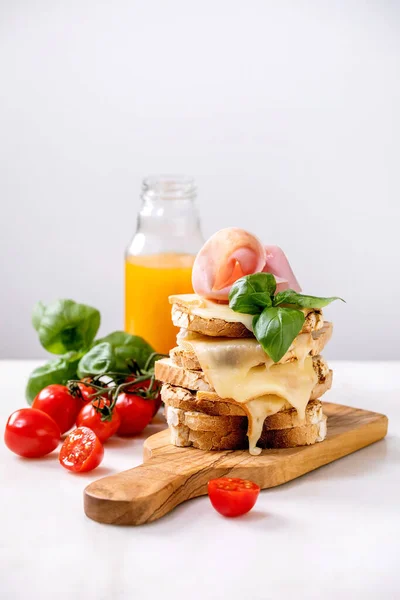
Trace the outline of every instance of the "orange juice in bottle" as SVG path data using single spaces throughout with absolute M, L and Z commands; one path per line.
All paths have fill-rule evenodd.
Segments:
M 195 204 L 196 188 L 193 179 L 186 177 L 163 176 L 146 178 L 143 183 L 142 205 L 138 218 L 137 230 L 126 254 L 125 263 L 125 331 L 143 337 L 159 352 L 167 354 L 176 344 L 177 329 L 171 324 L 171 307 L 168 301 L 168 295 L 193 292 L 191 282 L 191 269 L 196 254 L 203 242 Z

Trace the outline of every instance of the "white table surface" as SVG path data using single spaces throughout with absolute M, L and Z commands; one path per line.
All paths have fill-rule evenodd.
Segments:
M 143 437 L 130 440 L 114 439 L 107 445 L 104 462 L 96 471 L 79 477 L 59 467 L 56 451 L 42 460 L 24 460 L 10 453 L 4 444 L 0 444 L 0 558 L 1 562 L 0 597 L 4 600 L 25 599 L 58 600 L 183 599 L 272 600 L 400 598 L 400 362 L 374 363 L 331 363 L 334 370 L 334 388 L 325 399 L 388 414 L 390 432 L 385 440 L 282 486 L 262 492 L 254 511 L 239 519 L 224 519 L 213 510 L 207 497 L 198 498 L 182 505 L 160 520 L 142 527 L 124 527 L 101 525 L 88 519 L 83 512 L 82 492 L 87 483 L 102 476 L 130 468 L 141 463 Z M 26 377 L 37 361 L 1 361 L 0 366 L 0 408 L 3 427 L 11 411 L 25 406 L 24 391 Z M 165 426 L 160 415 L 145 434 L 151 434 Z

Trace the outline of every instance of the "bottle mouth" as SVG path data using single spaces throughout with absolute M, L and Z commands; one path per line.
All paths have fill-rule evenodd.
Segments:
M 152 175 L 145 178 L 142 185 L 142 194 L 144 199 L 177 200 L 195 200 L 197 190 L 194 178 L 189 176 L 177 175 Z

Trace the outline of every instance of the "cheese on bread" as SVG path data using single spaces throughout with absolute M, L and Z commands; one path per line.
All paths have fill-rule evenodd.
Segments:
M 228 305 L 211 301 L 194 294 L 171 295 L 168 300 L 172 305 L 172 321 L 175 326 L 197 332 L 207 336 L 218 337 L 240 338 L 253 336 L 252 323 L 254 316 L 234 311 Z M 322 311 L 318 309 L 299 308 L 305 316 L 302 332 L 308 332 L 320 329 L 324 326 Z

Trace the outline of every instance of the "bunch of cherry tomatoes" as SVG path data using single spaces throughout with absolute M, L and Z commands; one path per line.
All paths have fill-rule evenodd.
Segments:
M 31 408 L 25 408 L 15 411 L 7 421 L 4 439 L 9 449 L 20 456 L 28 458 L 37 458 L 42 457 L 56 449 L 60 442 L 62 435 L 70 431 L 63 441 L 59 455 L 59 461 L 64 468 L 76 473 L 88 472 L 100 465 L 104 456 L 104 444 L 112 435 L 133 436 L 141 433 L 151 421 L 161 405 L 159 384 L 154 379 L 154 375 L 143 374 L 139 371 L 132 375 L 110 374 L 82 380 L 69 382 L 68 386 L 57 384 L 50 385 L 41 390 L 34 400 Z M 253 509 L 261 488 L 254 482 L 235 478 L 221 478 L 208 481 L 208 493 L 212 506 L 225 517 L 236 517 L 244 514 Z
M 31 408 L 23 408 L 12 413 L 7 422 L 4 437 L 7 447 L 16 454 L 28 458 L 37 458 L 42 457 L 56 449 L 64 433 L 71 431 L 64 440 L 59 455 L 59 460 L 62 466 L 73 472 L 86 472 L 94 469 L 102 462 L 104 454 L 103 443 L 115 434 L 122 436 L 133 436 L 139 434 L 149 424 L 161 405 L 159 387 L 153 376 L 133 375 L 118 377 L 101 377 L 71 382 L 67 386 L 58 384 L 50 385 L 41 390 L 34 400 Z

